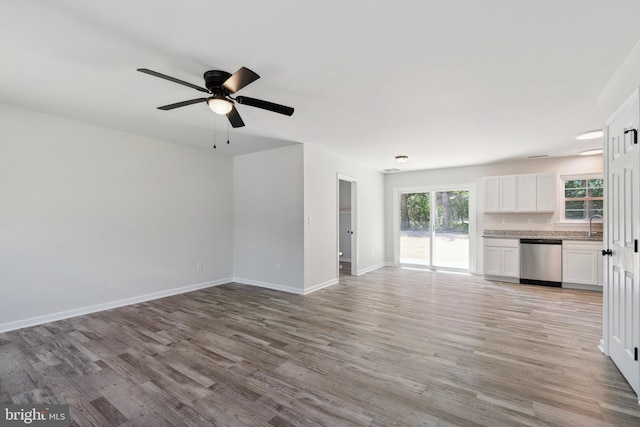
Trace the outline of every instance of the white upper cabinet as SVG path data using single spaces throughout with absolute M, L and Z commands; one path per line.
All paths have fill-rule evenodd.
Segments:
M 541 212 L 553 212 L 556 210 L 557 194 L 557 190 L 558 182 L 556 173 L 547 173 L 545 174 L 537 174 L 537 183 L 536 198 L 537 202 L 536 211 Z
M 517 204 L 516 211 L 523 212 L 531 212 L 536 211 L 537 201 L 537 174 L 527 174 L 525 175 L 517 175 Z
M 557 174 L 549 173 L 544 174 L 528 174 L 487 177 L 483 178 L 485 212 L 553 212 L 556 208 L 557 186 Z
M 517 184 L 515 175 L 508 176 L 503 176 L 487 177 L 483 178 L 484 198 L 484 202 L 485 212 L 513 212 L 516 208 L 516 188 Z
M 517 202 L 517 183 L 516 176 L 512 175 L 507 176 L 500 176 L 500 211 L 503 212 L 513 211 L 516 210 Z
M 484 208 L 485 212 L 500 212 L 500 177 L 496 176 L 497 177 L 487 177 L 483 178 L 484 200 Z

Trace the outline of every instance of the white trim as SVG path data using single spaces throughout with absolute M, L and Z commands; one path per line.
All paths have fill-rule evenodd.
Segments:
M 640 88 L 635 88 L 632 93 L 605 121 L 605 129 L 614 121 L 632 104 L 636 101 L 636 99 L 640 97 Z M 603 137 L 603 141 L 608 142 L 608 135 L 606 131 Z
M 373 266 L 358 271 L 357 275 L 359 276 L 373 271 L 383 267 L 387 266 L 388 263 L 380 263 Z
M 565 196 L 566 185 L 566 181 L 573 180 L 603 179 L 603 186 L 605 177 L 604 172 L 576 174 L 559 175 L 560 179 L 560 207 L 557 209 L 560 220 L 556 222 L 557 225 L 570 226 L 578 225 L 583 226 L 589 223 L 589 219 L 566 219 L 565 206 L 567 200 Z M 604 186 L 603 188 L 603 214 L 604 212 Z
M 581 180 L 598 179 L 602 179 L 603 177 L 603 173 L 601 172 L 595 172 L 593 173 L 570 174 L 565 175 L 561 174 L 560 173 L 560 178 L 562 181 L 571 180 Z
M 232 282 L 232 278 L 226 278 L 213 281 L 196 284 L 142 295 L 113 301 L 65 311 L 43 315 L 11 322 L 0 324 L 0 333 L 6 332 L 39 325 L 97 312 L 116 308 L 143 302 L 194 291 L 224 284 Z
M 351 216 L 351 250 L 351 273 L 357 272 L 358 264 L 358 242 L 359 238 L 358 231 L 358 178 L 337 172 L 336 177 L 336 237 L 336 256 L 335 273 L 338 278 L 340 274 L 340 259 L 339 255 L 340 249 L 340 216 L 343 212 L 340 211 L 340 180 L 352 183 L 350 188 L 351 204 L 350 208 Z
M 339 279 L 331 279 L 331 280 L 312 286 L 308 288 L 305 288 L 304 293 L 304 295 L 307 295 L 311 293 L 319 290 L 336 284 L 339 283 Z
M 266 282 L 249 279 L 233 277 L 233 282 L 237 283 L 265 288 L 284 292 L 297 294 L 300 295 L 304 295 L 305 291 L 299 288 L 287 286 Z
M 393 195 L 392 199 L 393 207 L 392 212 L 393 234 L 393 261 L 391 265 L 400 266 L 400 250 L 399 246 L 400 232 L 400 216 L 398 210 L 400 200 L 399 197 L 401 193 L 413 193 L 439 191 L 456 191 L 465 190 L 469 192 L 469 204 L 468 208 L 469 216 L 469 269 L 464 271 L 472 272 L 477 270 L 476 237 L 476 206 L 477 188 L 476 183 L 462 183 L 458 184 L 438 185 L 431 185 L 393 188 Z

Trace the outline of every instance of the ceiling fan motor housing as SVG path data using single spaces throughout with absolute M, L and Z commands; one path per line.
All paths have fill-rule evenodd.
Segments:
M 211 70 L 204 73 L 205 85 L 212 93 L 220 93 L 222 88 L 224 92 L 223 83 L 232 75 L 229 73 L 224 71 L 216 70 Z

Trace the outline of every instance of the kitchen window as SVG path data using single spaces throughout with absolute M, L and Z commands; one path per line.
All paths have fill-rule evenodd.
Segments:
M 563 177 L 564 193 L 564 212 L 563 219 L 567 221 L 584 222 L 588 221 L 593 215 L 603 215 L 603 207 L 604 183 L 602 175 L 583 175 L 579 176 L 567 176 Z

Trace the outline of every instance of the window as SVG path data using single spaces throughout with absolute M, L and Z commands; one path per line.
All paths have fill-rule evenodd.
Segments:
M 596 215 L 603 215 L 603 180 L 602 176 L 581 176 L 564 177 L 564 219 L 571 221 L 588 221 L 591 216 Z

